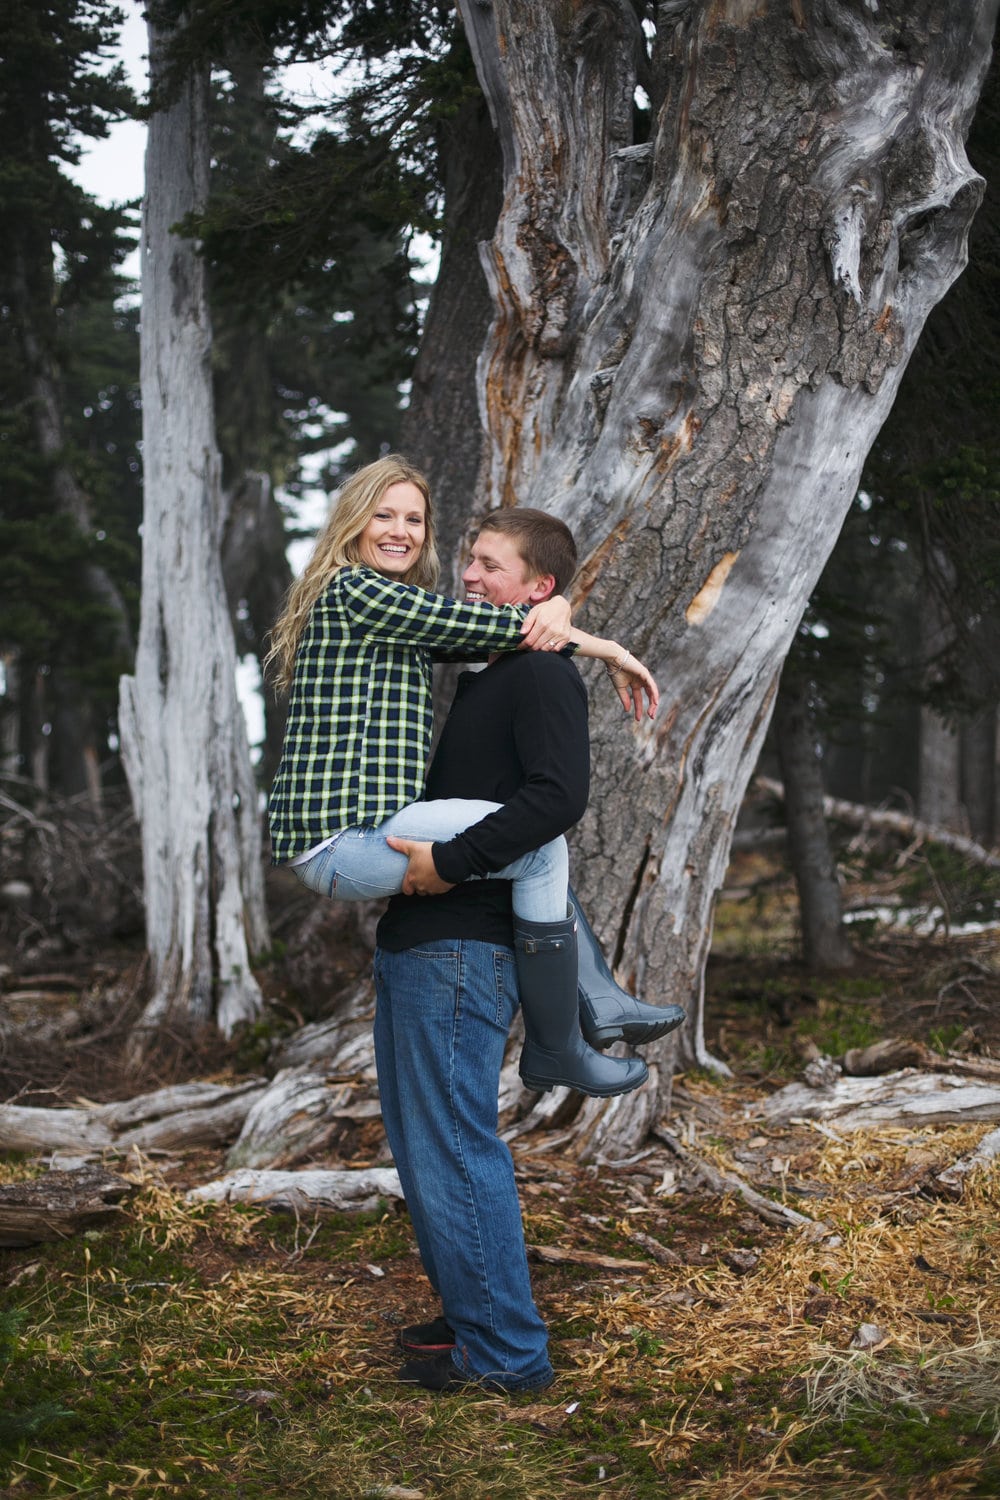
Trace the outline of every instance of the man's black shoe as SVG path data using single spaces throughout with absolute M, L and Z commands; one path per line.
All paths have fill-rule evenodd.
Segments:
M 437 1391 L 462 1388 L 472 1383 L 469 1378 L 464 1376 L 453 1361 L 450 1350 L 445 1350 L 429 1358 L 408 1360 L 398 1371 L 397 1377 L 401 1382 L 417 1384 L 426 1389 Z
M 401 1382 L 415 1384 L 432 1391 L 443 1391 L 475 1388 L 480 1390 L 510 1395 L 529 1389 L 543 1389 L 552 1383 L 552 1376 L 531 1387 L 509 1387 L 501 1381 L 485 1376 L 466 1376 L 455 1364 L 449 1350 L 428 1359 L 407 1361 L 396 1374 Z
M 408 1354 L 426 1357 L 449 1351 L 455 1346 L 455 1334 L 443 1316 L 439 1316 L 430 1322 L 401 1329 L 398 1334 L 398 1345 Z

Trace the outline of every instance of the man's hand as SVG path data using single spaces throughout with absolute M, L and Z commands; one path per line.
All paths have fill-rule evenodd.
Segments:
M 404 839 L 389 835 L 385 840 L 389 846 L 407 856 L 409 863 L 402 884 L 402 892 L 409 895 L 427 895 L 442 894 L 453 888 L 453 885 L 442 880 L 437 871 L 433 861 L 431 843 Z

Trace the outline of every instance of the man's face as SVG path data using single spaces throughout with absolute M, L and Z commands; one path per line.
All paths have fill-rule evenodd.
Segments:
M 533 604 L 540 602 L 554 592 L 554 580 L 551 575 L 530 574 L 513 538 L 505 533 L 485 530 L 476 538 L 471 551 L 471 559 L 462 576 L 467 599 L 485 601 L 495 605 L 528 603 Z

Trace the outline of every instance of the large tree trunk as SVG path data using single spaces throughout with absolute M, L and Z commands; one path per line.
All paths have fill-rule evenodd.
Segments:
M 429 302 L 407 408 L 402 421 L 400 449 L 427 474 L 433 495 L 438 548 L 443 566 L 441 588 L 457 592 L 465 559 L 464 539 L 475 517 L 471 514 L 484 455 L 484 435 L 479 413 L 476 366 L 491 323 L 492 304 L 479 256 L 479 244 L 494 232 L 502 199 L 502 175 L 499 145 L 484 98 L 477 91 L 439 131 L 438 146 L 445 189 L 445 207 L 439 271 Z M 460 668 L 456 665 L 437 667 L 434 680 L 435 732 L 439 732 L 452 701 Z
M 121 679 L 122 754 L 142 831 L 148 942 L 152 963 L 152 995 L 140 1025 L 144 1034 L 168 1021 L 183 1028 L 213 1020 L 226 1033 L 258 1012 L 262 998 L 250 968 L 250 953 L 268 945 L 260 851 L 260 816 L 243 719 L 235 689 L 235 652 L 220 563 L 222 516 L 219 457 L 216 450 L 210 366 L 211 339 L 201 262 L 191 241 L 171 232 L 171 227 L 203 201 L 208 171 L 207 78 L 191 77 L 170 105 L 153 113 L 149 126 L 142 252 L 142 366 L 144 489 L 142 608 L 135 677 Z M 152 22 L 149 31 L 151 81 L 155 86 L 162 74 L 164 33 Z
M 595 771 L 590 811 L 577 842 L 577 877 L 596 924 L 644 998 L 685 1001 L 692 1015 L 677 1044 L 684 1062 L 707 1061 L 702 1028 L 702 975 L 736 813 L 767 727 L 781 663 L 855 492 L 862 467 L 928 312 L 964 266 L 967 228 L 983 191 L 962 146 L 989 57 L 997 0 L 887 0 L 876 8 L 830 0 L 726 0 L 659 7 L 650 97 L 661 98 L 648 149 L 632 145 L 633 98 L 643 31 L 626 0 L 561 7 L 518 0 L 460 0 L 460 8 L 504 150 L 506 201 L 485 258 L 496 314 L 480 366 L 491 454 L 484 489 L 489 504 L 538 504 L 571 521 L 583 549 L 577 602 L 587 602 L 586 624 L 622 640 L 656 670 L 665 690 L 658 722 L 625 732 L 605 687 L 596 688 L 592 719 Z M 671 1041 L 659 1043 L 658 1100 L 639 1090 L 616 1110 L 615 1139 L 626 1148 L 669 1101 Z
M 970 692 L 982 706 L 963 718 L 961 728 L 961 765 L 963 801 L 971 837 L 988 847 L 997 843 L 1000 829 L 995 820 L 997 742 L 996 744 L 998 674 L 997 670 L 999 635 L 997 620 L 995 616 L 977 621 L 971 630 L 968 657 L 964 680 Z
M 926 704 L 920 710 L 918 781 L 918 805 L 920 817 L 924 820 L 955 831 L 964 831 L 966 827 L 961 798 L 961 749 L 958 731 Z
M 232 623 L 243 636 L 242 646 L 255 654 L 261 671 L 260 689 L 264 713 L 264 735 L 260 767 L 261 783 L 270 786 L 279 763 L 287 714 L 287 699 L 276 692 L 272 682 L 263 676 L 263 662 L 268 646 L 268 633 L 280 614 L 293 575 L 287 559 L 283 515 L 268 472 L 245 470 L 236 487 L 227 494 L 227 518 L 222 548 L 222 567 Z

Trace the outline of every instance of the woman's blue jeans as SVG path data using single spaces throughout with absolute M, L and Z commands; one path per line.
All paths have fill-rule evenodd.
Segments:
M 551 1378 L 546 1329 L 533 1302 L 513 1163 L 507 1146 L 497 1135 L 499 1079 L 508 1032 L 519 1001 L 513 950 L 478 941 L 450 939 L 431 942 L 396 953 L 379 948 L 375 954 L 376 1004 L 374 1039 L 383 1121 L 412 1222 L 424 1268 L 457 1338 L 452 1360 L 468 1377 L 489 1379 L 515 1391 L 545 1385 Z
M 445 842 L 499 809 L 500 803 L 467 799 L 438 799 L 410 804 L 376 827 L 359 826 L 346 829 L 307 863 L 291 867 L 302 883 L 318 893 L 339 900 L 373 900 L 400 893 L 408 858 L 385 843 L 388 834 L 415 841 Z M 565 839 L 560 836 L 487 876 L 513 881 L 512 902 L 515 915 L 535 923 L 562 922 L 567 916 L 568 851 Z

